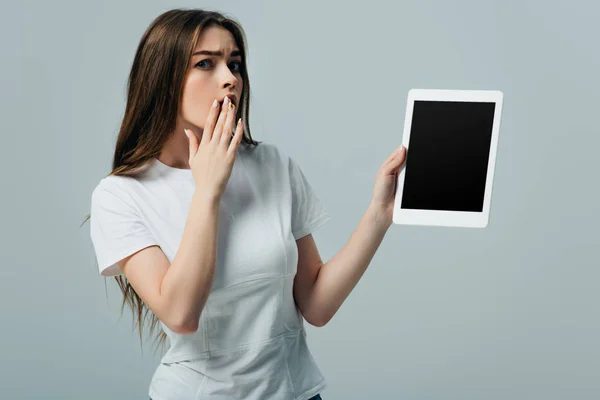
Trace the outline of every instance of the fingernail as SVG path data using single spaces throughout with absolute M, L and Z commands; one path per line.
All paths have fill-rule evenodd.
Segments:
M 238 125 L 241 125 L 242 121 L 242 120 L 240 117 L 238 120 Z
M 215 99 L 212 105 L 212 108 L 217 108 L 218 104 L 218 103 L 217 99 Z
M 188 138 L 189 140 L 190 137 L 188 132 L 187 129 L 184 129 L 184 132 Z
M 229 102 L 229 98 L 226 96 L 223 103 L 223 106 L 226 106 Z

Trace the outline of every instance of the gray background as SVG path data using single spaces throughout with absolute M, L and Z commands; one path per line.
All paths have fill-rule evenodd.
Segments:
M 392 225 L 365 275 L 331 322 L 323 328 L 307 327 L 312 352 L 329 382 L 323 399 L 596 399 L 600 397 L 598 226 L 600 222 L 599 159 L 599 6 L 592 2 L 474 1 L 289 1 L 214 1 L 210 2 L 129 1 L 85 2 L 14 2 L 0 13 L 0 107 L 2 127 L 1 268 L 0 388 L 4 399 L 146 399 L 148 383 L 159 359 L 148 342 L 141 348 L 128 311 L 119 319 L 120 293 L 114 280 L 98 276 L 88 225 L 78 226 L 89 211 L 91 190 L 109 170 L 117 132 L 124 109 L 126 79 L 138 41 L 151 20 L 170 7 L 207 7 L 228 12 L 242 23 L 249 38 L 249 67 L 253 91 L 251 125 L 254 138 L 273 143 L 296 159 L 334 219 L 314 235 L 324 262 L 343 247 L 370 202 L 375 176 L 381 164 L 401 142 L 407 92 L 412 88 L 503 90 L 505 96 L 489 226 L 486 230 Z

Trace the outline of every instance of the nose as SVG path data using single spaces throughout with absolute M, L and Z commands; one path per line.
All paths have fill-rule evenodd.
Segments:
M 221 69 L 223 70 L 221 78 L 223 86 L 223 87 L 227 88 L 228 87 L 235 88 L 238 83 L 238 78 L 233 74 L 229 68 L 229 67 L 225 66 L 225 67 Z

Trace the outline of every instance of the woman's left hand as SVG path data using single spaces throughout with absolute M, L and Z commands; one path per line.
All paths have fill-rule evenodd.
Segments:
M 393 223 L 393 214 L 397 180 L 398 173 L 405 161 L 407 149 L 403 146 L 399 149 L 395 149 L 393 153 L 383 164 L 380 168 L 376 178 L 372 200 L 370 205 L 375 213 L 377 222 L 382 224 L 387 229 Z

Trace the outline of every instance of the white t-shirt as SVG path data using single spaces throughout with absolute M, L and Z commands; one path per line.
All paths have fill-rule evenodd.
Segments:
M 321 392 L 327 385 L 307 346 L 304 320 L 294 301 L 293 283 L 297 268 L 298 254 L 295 240 L 313 232 L 331 219 L 296 162 L 272 144 L 262 142 L 256 147 L 241 142 L 232 171 L 221 200 L 218 221 L 217 256 L 212 289 L 201 315 L 197 332 L 189 335 L 176 334 L 161 323 L 170 345 L 151 381 L 149 393 L 153 400 L 217 399 L 264 400 L 306 400 Z M 149 167 L 134 177 L 109 176 L 102 179 L 92 193 L 90 231 L 101 275 L 108 276 L 121 274 L 117 262 L 129 255 L 151 245 L 158 245 L 171 263 L 174 258 L 182 237 L 195 185 L 191 170 L 172 168 L 155 159 Z

